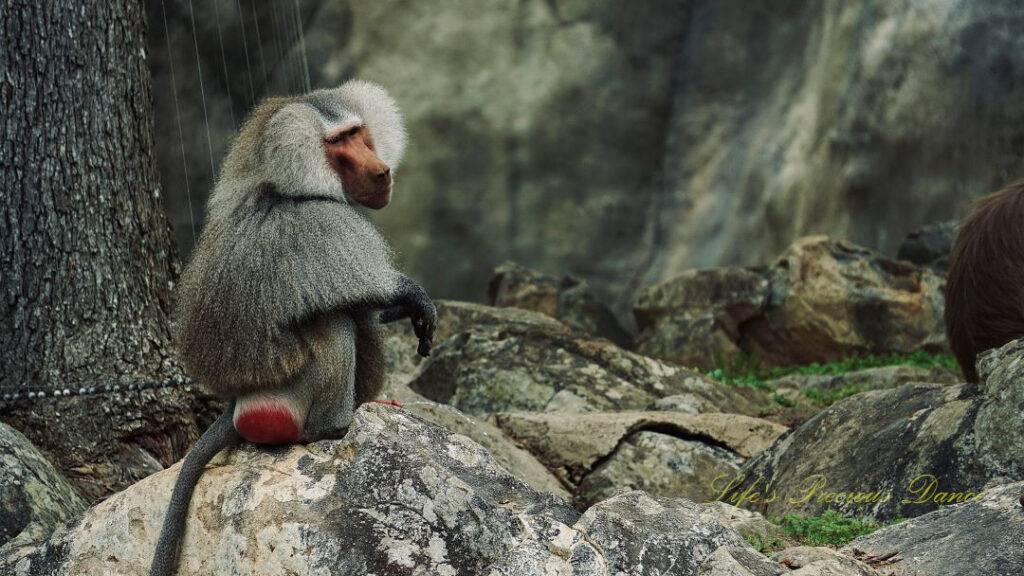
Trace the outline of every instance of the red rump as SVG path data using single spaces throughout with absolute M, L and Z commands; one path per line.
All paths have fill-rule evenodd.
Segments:
M 258 444 L 278 444 L 295 442 L 299 440 L 301 432 L 288 409 L 283 406 L 262 404 L 240 412 L 234 423 L 236 429 L 241 437 L 250 442 Z

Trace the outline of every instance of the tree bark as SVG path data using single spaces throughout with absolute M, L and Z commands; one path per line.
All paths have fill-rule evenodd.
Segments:
M 171 232 L 160 202 L 160 189 L 154 161 L 150 84 L 145 47 L 146 24 L 144 3 L 136 0 L 0 0 L 0 105 L 4 132 L 0 155 L 0 391 L 52 390 L 110 383 L 164 379 L 180 374 L 172 353 L 170 325 L 171 297 L 179 266 Z M 55 398 L 17 405 L 2 416 L 41 448 L 88 498 L 117 490 L 175 460 L 197 435 L 190 408 L 195 394 L 185 389 L 161 390 L 77 398 Z

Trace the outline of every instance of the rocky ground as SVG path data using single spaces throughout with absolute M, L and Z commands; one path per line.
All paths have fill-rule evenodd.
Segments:
M 345 438 L 271 450 L 245 445 L 215 457 L 194 495 L 179 574 L 756 575 L 1018 575 L 1024 573 L 1024 342 L 1012 342 L 979 358 L 980 386 L 964 385 L 947 364 L 869 365 L 868 359 L 895 352 L 902 358 L 931 358 L 943 349 L 941 264 L 930 268 L 885 258 L 857 246 L 815 237 L 799 240 L 772 266 L 694 271 L 642 291 L 634 305 L 641 333 L 632 339 L 581 280 L 551 278 L 510 263 L 499 269 L 491 286 L 491 305 L 441 301 L 438 343 L 429 359 L 415 357 L 415 340 L 406 326 L 388 326 L 387 353 L 391 368 L 386 397 L 402 401 L 403 407 L 364 405 Z M 17 432 L 0 426 L 0 510 L 0 566 L 3 574 L 145 574 L 177 467 L 158 472 L 86 509 L 79 492 Z M 860 537 L 819 542 L 784 528 L 792 518 L 850 517 L 871 525 Z M 782 369 L 782 365 L 834 362 L 860 358 L 843 371 Z M 758 380 L 727 360 L 739 357 L 757 365 Z

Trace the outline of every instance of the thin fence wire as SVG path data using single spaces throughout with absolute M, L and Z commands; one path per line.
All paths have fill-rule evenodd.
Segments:
M 161 0 L 161 6 L 167 43 L 167 55 L 172 84 L 172 92 L 175 110 L 175 116 L 178 129 L 180 146 L 183 168 L 184 183 L 185 187 L 193 245 L 197 242 L 195 223 L 195 217 L 192 204 L 192 197 L 189 180 L 188 169 L 188 163 L 186 155 L 179 103 L 177 93 L 178 93 L 173 61 L 173 54 L 170 37 L 164 0 Z
M 256 37 L 257 45 L 259 53 L 262 73 L 262 86 L 261 91 L 265 91 L 269 78 L 266 66 L 266 61 L 264 55 L 263 44 L 260 31 L 258 14 L 256 7 L 255 0 L 251 0 L 251 5 Z
M 242 44 L 246 66 L 247 75 L 250 94 L 250 106 L 255 104 L 256 100 L 255 92 L 249 55 L 245 23 L 245 15 L 241 6 L 241 0 L 236 0 L 236 3 L 241 31 L 242 39 Z
M 218 4 L 219 0 L 213 0 L 212 4 L 214 9 L 217 32 L 224 76 L 224 80 L 228 103 L 232 129 L 237 129 L 237 124 L 235 118 L 230 78 L 225 51 L 219 11 Z
M 277 52 L 276 72 L 267 70 L 256 0 L 251 0 L 251 17 L 258 49 L 263 81 L 258 89 L 253 74 L 242 0 L 235 0 L 241 32 L 250 104 L 255 105 L 258 95 L 271 92 L 270 81 L 271 72 L 279 78 L 278 88 L 288 91 L 310 91 L 311 84 L 301 11 L 297 0 L 280 0 L 284 4 L 273 3 L 273 34 Z M 192 380 L 183 376 L 162 380 L 148 380 L 125 376 L 118 382 L 97 382 L 75 383 L 58 382 L 38 383 L 21 383 L 0 387 L 0 413 L 45 398 L 113 393 L 194 384 Z M 160 0 L 160 4 L 167 49 L 167 60 L 182 166 L 182 183 L 187 203 L 190 228 L 193 243 L 197 242 L 196 216 L 192 196 L 189 161 L 185 143 L 182 108 L 173 54 L 173 47 L 165 0 Z M 193 2 L 189 0 L 188 4 L 190 24 L 196 61 L 208 155 L 213 179 L 216 175 L 208 104 L 205 92 L 200 51 Z M 219 11 L 215 1 L 214 7 L 220 53 L 224 74 L 232 126 L 237 128 L 237 119 L 233 107 L 227 53 Z
M 192 31 L 192 36 L 195 49 L 199 85 L 202 102 L 202 108 L 205 128 L 207 139 L 207 145 L 212 176 L 216 174 L 216 165 L 213 156 L 212 143 L 212 139 L 209 126 L 209 121 L 202 72 L 202 68 L 195 23 L 195 18 L 192 0 L 189 0 L 189 8 Z
M 308 56 L 305 43 L 301 12 L 299 8 L 298 0 L 293 0 L 294 13 L 299 35 L 299 43 L 303 68 L 304 88 L 305 93 L 312 91 L 308 62 Z

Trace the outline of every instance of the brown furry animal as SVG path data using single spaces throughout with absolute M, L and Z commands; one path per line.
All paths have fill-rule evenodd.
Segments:
M 979 381 L 975 363 L 978 354 L 1024 336 L 1024 180 L 1021 180 L 978 200 L 960 228 L 952 249 L 946 291 L 945 323 L 947 337 L 968 383 Z

